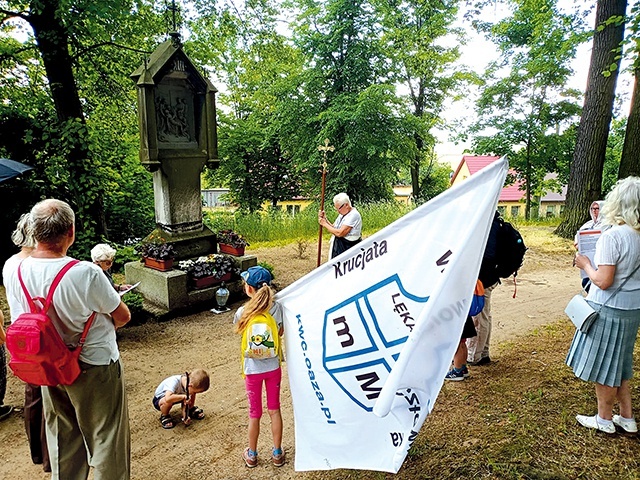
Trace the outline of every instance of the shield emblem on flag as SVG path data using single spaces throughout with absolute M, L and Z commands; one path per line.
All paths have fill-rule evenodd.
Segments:
M 323 363 L 326 370 L 338 385 L 352 401 L 365 410 L 370 412 L 388 375 L 397 359 L 403 346 L 414 326 L 415 320 L 429 298 L 417 296 L 406 291 L 398 275 L 395 274 L 326 311 L 324 318 L 323 335 Z

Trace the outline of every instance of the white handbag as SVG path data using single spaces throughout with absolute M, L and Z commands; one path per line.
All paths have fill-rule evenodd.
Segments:
M 592 308 L 581 294 L 576 294 L 570 301 L 565 308 L 565 312 L 576 327 L 576 328 L 584 333 L 587 333 L 589 329 L 598 317 L 599 313 Z
M 586 334 L 590 328 L 599 316 L 600 311 L 622 288 L 626 283 L 636 272 L 640 267 L 640 263 L 633 271 L 617 288 L 598 309 L 596 312 L 587 302 L 585 298 L 582 294 L 577 294 L 570 300 L 565 309 L 565 312 L 577 329 Z

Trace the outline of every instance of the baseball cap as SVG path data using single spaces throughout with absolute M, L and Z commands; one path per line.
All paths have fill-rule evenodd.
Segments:
M 255 288 L 259 288 L 265 283 L 270 286 L 272 280 L 272 276 L 268 270 L 261 266 L 254 266 L 245 271 L 241 272 L 241 276 L 244 281 L 249 285 Z

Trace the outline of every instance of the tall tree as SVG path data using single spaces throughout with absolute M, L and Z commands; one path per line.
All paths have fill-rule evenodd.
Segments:
M 635 55 L 633 66 L 634 85 L 631 100 L 629 116 L 627 120 L 627 125 L 624 143 L 618 176 L 619 180 L 631 175 L 640 176 L 640 84 L 639 80 L 640 74 L 640 5 L 636 3 L 631 9 L 629 27 L 630 32 L 631 52 Z
M 383 44 L 387 46 L 387 52 L 392 64 L 396 66 L 395 79 L 407 88 L 412 115 L 417 119 L 414 136 L 415 148 L 408 165 L 410 173 L 413 197 L 419 200 L 422 196 L 420 168 L 421 164 L 427 164 L 425 170 L 429 171 L 428 153 L 433 147 L 436 139 L 428 132 L 441 121 L 440 117 L 445 99 L 448 98 L 453 88 L 469 75 L 463 70 L 452 66 L 460 56 L 458 43 L 462 41 L 461 31 L 454 29 L 452 25 L 458 11 L 458 0 L 412 0 L 408 1 L 390 0 L 381 0 L 376 3 L 382 14 L 383 20 Z M 445 40 L 449 35 L 456 39 L 456 46 L 447 47 Z M 422 180 L 429 183 L 429 176 Z
M 8 105 L 22 117 L 31 119 L 31 126 L 11 140 L 34 150 L 35 171 L 31 178 L 40 196 L 53 196 L 70 201 L 77 213 L 78 238 L 74 247 L 75 254 L 86 256 L 91 245 L 108 235 L 118 240 L 144 235 L 153 222 L 151 181 L 137 159 L 138 132 L 135 111 L 135 91 L 128 76 L 143 60 L 142 53 L 151 50 L 164 26 L 160 15 L 147 0 L 106 0 L 98 4 L 89 0 L 0 0 L 1 19 L 0 48 L 0 93 L 9 100 Z M 34 202 L 26 201 L 21 204 L 23 211 Z
M 261 209 L 266 200 L 275 208 L 280 200 L 289 199 L 298 194 L 300 187 L 299 175 L 290 153 L 282 148 L 282 106 L 295 93 L 296 79 L 302 66 L 302 56 L 276 29 L 276 3 L 245 4 L 242 9 L 232 4 L 219 3 L 214 6 L 204 0 L 199 3 L 201 16 L 191 22 L 193 55 L 204 64 L 214 65 L 226 88 L 219 98 L 229 108 L 219 115 L 220 168 L 214 172 L 208 171 L 208 176 L 229 187 L 231 200 L 239 204 L 243 210 L 253 211 Z
M 330 0 L 326 2 L 298 0 L 300 13 L 293 25 L 293 41 L 306 56 L 307 67 L 297 105 L 306 116 L 288 124 L 291 128 L 289 138 L 295 138 L 303 143 L 288 143 L 286 147 L 310 174 L 310 184 L 320 185 L 318 169 L 320 158 L 317 148 L 327 137 L 335 147 L 329 166 L 328 194 L 343 190 L 356 200 L 391 198 L 391 186 L 402 160 L 412 155 L 411 139 L 415 130 L 408 111 L 396 94 L 392 79 L 392 68 L 382 46 L 379 15 L 367 0 Z
M 67 13 L 67 5 L 62 5 L 60 0 L 31 0 L 23 11 L 13 11 L 3 7 L 0 11 L 8 18 L 17 17 L 27 22 L 31 26 L 46 74 L 60 129 L 60 140 L 64 142 L 65 157 L 68 163 L 70 201 L 78 214 L 78 236 L 81 242 L 87 237 L 94 241 L 106 235 L 106 228 L 101 189 L 92 171 L 89 147 L 89 137 L 82 106 L 74 76 L 72 59 L 70 54 L 68 31 L 63 21 Z
M 561 14 L 556 7 L 556 0 L 513 0 L 508 3 L 514 8 L 512 15 L 494 24 L 478 24 L 499 47 L 501 58 L 488 66 L 486 80 L 476 105 L 478 121 L 470 130 L 474 134 L 473 147 L 477 153 L 507 155 L 518 179 L 522 180 L 525 191 L 525 217 L 530 218 L 533 197 L 541 193 L 546 173 L 560 171 L 567 162 L 564 136 L 573 135 L 570 126 L 579 113 L 579 107 L 575 101 L 579 93 L 564 87 L 572 71 L 569 66 L 581 39 L 580 26 L 571 16 Z
M 602 178 L 616 85 L 621 56 L 619 50 L 624 34 L 624 25 L 627 0 L 598 0 L 595 21 L 596 27 L 593 38 L 593 46 L 583 109 L 580 121 L 570 174 L 563 220 L 555 233 L 570 239 L 585 220 L 585 214 L 588 210 L 588 205 L 601 197 Z

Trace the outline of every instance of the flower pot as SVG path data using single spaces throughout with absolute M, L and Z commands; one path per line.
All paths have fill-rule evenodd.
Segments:
M 160 260 L 147 257 L 143 257 L 144 263 L 146 267 L 154 269 L 160 271 L 168 271 L 172 269 L 174 263 L 174 259 Z
M 245 251 L 245 246 L 238 247 L 234 247 L 228 244 L 219 243 L 219 252 L 235 256 L 243 256 Z
M 213 276 L 206 276 L 199 278 L 189 278 L 189 283 L 193 288 L 197 289 L 206 288 L 222 281 Z
M 232 273 L 230 272 L 221 277 L 207 276 L 195 279 L 190 277 L 189 282 L 193 288 L 198 289 L 209 287 L 231 279 Z
M 231 272 L 226 273 L 226 274 L 219 278 L 218 279 L 219 282 L 225 282 L 229 281 L 232 277 L 232 272 Z

